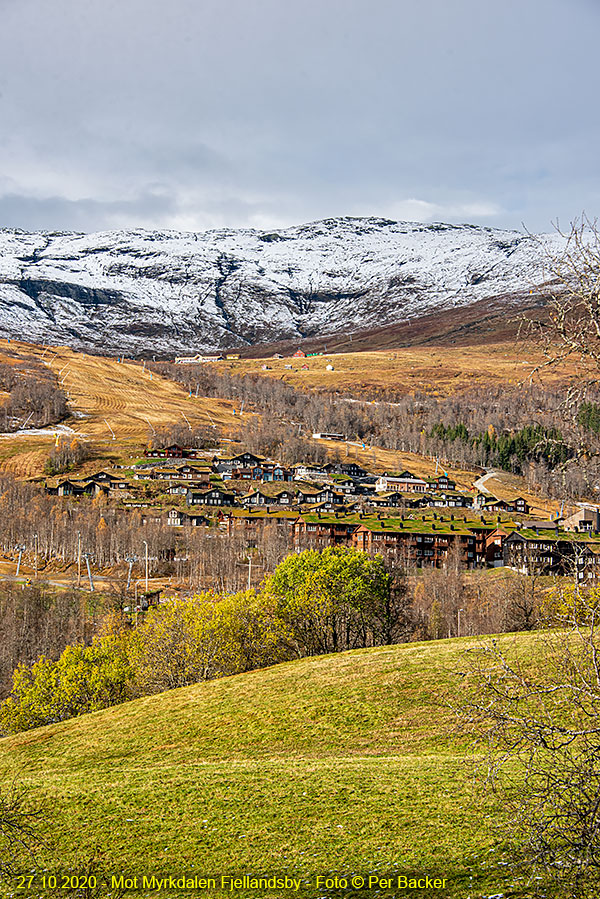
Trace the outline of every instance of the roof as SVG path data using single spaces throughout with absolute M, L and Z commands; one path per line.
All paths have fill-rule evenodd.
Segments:
M 556 530 L 547 530 L 540 532 L 533 528 L 529 527 L 513 531 L 507 539 L 517 539 L 521 538 L 525 541 L 530 542 L 565 542 L 579 544 L 599 545 L 599 540 L 598 536 L 585 533 L 577 533 L 572 531 Z
M 374 515 L 365 514 L 361 515 L 339 513 L 336 517 L 335 513 L 319 514 L 312 512 L 304 512 L 299 515 L 297 520 L 301 520 L 308 524 L 326 524 L 343 523 L 356 525 L 370 531 L 390 534 L 394 533 L 445 534 L 458 534 L 468 536 L 474 536 L 468 525 L 461 521 L 447 519 L 417 518 L 410 517 L 390 516 L 382 519 Z

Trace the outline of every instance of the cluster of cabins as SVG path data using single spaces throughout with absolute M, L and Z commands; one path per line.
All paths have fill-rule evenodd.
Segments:
M 464 567 L 507 565 L 527 573 L 563 574 L 575 567 L 580 580 L 596 577 L 600 555 L 600 510 L 583 504 L 575 515 L 550 521 L 530 521 L 530 507 L 522 496 L 507 501 L 483 492 L 460 489 L 446 473 L 423 479 L 408 471 L 379 475 L 368 471 L 354 461 L 332 462 L 320 466 L 303 463 L 287 466 L 246 451 L 227 456 L 175 445 L 150 451 L 128 474 L 103 471 L 76 479 L 62 479 L 46 485 L 46 490 L 59 496 L 104 496 L 116 499 L 124 508 L 151 508 L 171 527 L 217 524 L 229 535 L 241 532 L 251 546 L 267 522 L 284 529 L 295 548 L 341 545 L 397 557 L 407 564 L 442 567 L 450 558 Z

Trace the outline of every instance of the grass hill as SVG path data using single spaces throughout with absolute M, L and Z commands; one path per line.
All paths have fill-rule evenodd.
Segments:
M 12 354 L 22 352 L 39 360 L 50 368 L 66 391 L 73 417 L 63 423 L 66 428 L 58 429 L 63 435 L 93 441 L 99 453 L 111 456 L 127 455 L 148 443 L 154 430 L 176 424 L 190 427 L 218 425 L 226 431 L 237 425 L 231 403 L 225 400 L 192 397 L 179 385 L 151 372 L 140 362 L 119 362 L 117 358 L 90 355 L 63 347 L 46 348 L 11 341 L 10 346 Z M 0 442 L 0 471 L 9 471 L 18 476 L 40 475 L 55 438 L 56 428 L 50 427 L 45 431 L 2 438 Z
M 479 794 L 473 777 L 475 757 L 467 739 L 453 732 L 453 717 L 445 703 L 458 699 L 463 688 L 464 651 L 478 641 L 466 638 L 379 648 L 312 658 L 144 698 L 114 708 L 0 740 L 0 778 L 17 778 L 50 801 L 52 834 L 60 861 L 67 868 L 101 846 L 104 868 L 117 873 L 171 875 L 187 872 L 218 878 L 223 874 L 287 875 L 303 882 L 297 893 L 269 889 L 248 893 L 265 897 L 354 895 L 317 886 L 316 875 L 419 873 L 448 878 L 446 889 L 426 892 L 411 890 L 410 895 L 433 895 L 465 899 L 499 894 L 524 897 L 500 862 L 490 821 L 502 814 L 490 798 Z M 499 638 L 527 648 L 536 637 L 522 635 Z M 193 895 L 176 889 L 163 893 L 171 897 Z M 398 890 L 363 895 L 408 895 Z M 242 889 L 210 895 L 246 895 Z M 163 895 L 144 890 L 133 895 Z

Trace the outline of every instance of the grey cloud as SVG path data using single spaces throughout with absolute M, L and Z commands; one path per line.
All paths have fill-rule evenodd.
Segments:
M 61 230 L 76 231 L 107 230 L 119 227 L 133 227 L 146 224 L 174 214 L 177 208 L 173 198 L 158 194 L 148 194 L 124 201 L 101 201 L 89 198 L 74 201 L 58 196 L 41 198 L 12 194 L 0 196 L 0 219 L 3 227 L 31 230 Z
M 596 48 L 600 10 L 591 0 L 507 0 L 497 5 L 474 0 L 326 0 L 169 0 L 52 0 L 0 0 L 0 174 L 12 199 L 0 201 L 0 225 L 9 225 L 6 215 L 30 228 L 56 217 L 53 227 L 129 226 L 137 214 L 140 225 L 239 226 L 262 221 L 287 223 L 362 210 L 388 215 L 390 209 L 440 210 L 451 219 L 469 213 L 497 225 L 547 229 L 552 218 L 597 211 L 599 183 L 596 155 L 600 130 L 596 107 Z

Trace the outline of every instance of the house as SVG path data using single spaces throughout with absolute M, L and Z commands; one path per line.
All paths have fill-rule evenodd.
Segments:
M 186 501 L 188 505 L 232 506 L 236 502 L 234 494 L 226 492 L 216 488 L 198 491 L 189 488 L 186 495 Z
M 446 490 L 454 491 L 456 488 L 456 482 L 449 478 L 447 474 L 444 475 L 427 478 L 427 489 L 435 492 L 440 491 L 448 491 Z
M 269 507 L 262 507 L 250 510 L 233 510 L 226 513 L 218 512 L 219 526 L 230 536 L 237 534 L 242 534 L 246 542 L 251 546 L 257 546 L 259 536 L 267 526 L 281 532 L 286 538 L 290 534 L 293 522 L 297 518 L 297 513 L 290 510 L 273 510 Z
M 600 533 L 600 507 L 582 503 L 577 511 L 563 520 L 562 525 L 563 529 L 567 531 L 595 533 Z
M 299 349 L 294 353 L 292 354 L 292 358 L 304 358 L 306 357 L 306 353 L 300 349 Z
M 320 549 L 330 546 L 341 545 L 352 546 L 352 537 L 358 526 L 358 522 L 333 514 L 322 514 L 317 509 L 300 516 L 294 521 L 293 530 L 294 545 L 297 550 L 309 546 Z
M 182 526 L 185 513 L 184 513 L 177 509 L 173 508 L 168 511 L 166 518 L 166 524 L 169 526 Z
M 98 483 L 104 483 L 111 489 L 127 489 L 129 486 L 128 480 L 114 476 L 104 471 L 100 471 L 95 474 L 83 477 L 81 480 L 88 482 L 94 481 Z
M 375 485 L 376 492 L 388 492 L 393 490 L 401 492 L 418 492 L 425 493 L 427 489 L 427 484 L 425 480 L 417 477 L 408 471 L 404 471 L 399 476 L 390 476 L 385 474 L 377 479 Z
M 144 454 L 148 457 L 157 458 L 187 458 L 189 455 L 189 451 L 175 443 L 167 447 L 149 450 Z
M 334 489 L 347 495 L 353 495 L 357 492 L 354 480 L 352 478 L 341 475 L 331 475 L 330 479 L 329 479 Z
M 242 504 L 249 507 L 253 506 L 280 505 L 292 505 L 295 500 L 295 496 L 293 492 L 288 490 L 283 489 L 279 491 L 266 493 L 264 490 L 257 489 L 242 497 Z
M 498 527 L 485 537 L 485 560 L 487 565 L 491 567 L 500 567 L 504 565 L 504 543 L 510 531 L 502 527 Z
M 558 526 L 542 528 L 534 525 L 519 529 L 508 535 L 504 542 L 504 564 L 527 574 L 552 574 L 573 576 L 576 572 L 579 579 L 584 579 L 586 559 L 588 563 L 596 559 L 596 555 L 590 556 L 590 552 L 600 549 L 600 545 L 583 536 L 578 541 L 572 532 L 559 530 Z M 584 577 L 579 577 L 580 572 Z
M 293 479 L 302 481 L 309 480 L 317 480 L 319 481 L 327 479 L 328 474 L 324 467 L 320 467 L 308 464 L 299 464 L 292 466 Z
M 247 451 L 230 457 L 213 457 L 212 464 L 213 471 L 220 473 L 232 472 L 235 469 L 246 468 L 257 465 L 263 461 L 263 458 Z
M 204 355 L 199 353 L 193 356 L 181 356 L 175 357 L 175 364 L 186 364 L 209 363 L 221 361 L 224 357 L 220 354 Z
M 396 508 L 404 505 L 404 496 L 400 493 L 396 491 L 391 491 L 372 495 L 364 500 L 365 504 L 371 506 L 378 507 L 392 507 Z
M 518 513 L 524 515 L 528 515 L 530 511 L 530 507 L 526 500 L 522 497 L 518 497 L 514 500 L 509 501 L 497 498 L 490 494 L 485 494 L 479 493 L 476 497 L 474 503 L 476 507 L 486 512 L 493 512 Z
M 133 480 L 149 480 L 154 478 L 155 467 L 145 466 L 143 467 L 136 467 L 134 471 Z
M 324 471 L 330 474 L 339 474 L 351 478 L 360 478 L 364 477 L 369 473 L 355 462 L 339 462 L 337 463 L 328 463 L 322 467 Z
M 482 510 L 485 512 L 503 512 L 505 513 L 513 511 L 513 507 L 510 502 L 492 497 L 490 497 L 483 505 Z
M 458 491 L 448 489 L 427 495 L 427 505 L 431 507 L 462 508 L 471 508 L 473 505 L 473 498 L 471 495 L 462 493 Z
M 442 567 L 448 560 L 449 556 L 453 551 L 457 551 L 459 561 L 466 567 L 473 567 L 476 563 L 476 537 L 468 528 L 453 522 L 429 522 L 408 519 L 388 521 L 382 519 L 377 521 L 368 521 L 360 525 L 353 534 L 352 545 L 356 548 L 366 552 L 375 552 L 385 556 L 402 557 L 406 562 L 422 567 Z
M 59 496 L 97 496 L 101 493 L 106 496 L 111 491 L 107 483 L 91 481 L 82 481 L 66 479 L 58 482 L 52 490 L 47 489 L 47 492 L 54 492 Z
M 290 470 L 276 463 L 265 463 L 263 466 L 263 473 L 262 480 L 266 482 L 271 481 L 288 481 L 292 480 L 292 475 Z
M 344 503 L 343 509 L 340 509 L 340 502 L 321 502 L 309 506 L 309 510 L 313 511 L 341 514 L 346 514 L 357 509 L 357 503 Z
M 170 526 L 200 526 L 209 524 L 209 520 L 205 515 L 190 513 L 174 508 L 169 510 L 166 517 L 166 524 Z
M 296 494 L 298 504 L 329 502 L 343 504 L 344 498 L 337 493 L 330 487 L 325 486 L 320 488 L 306 487 L 301 486 L 297 489 Z

